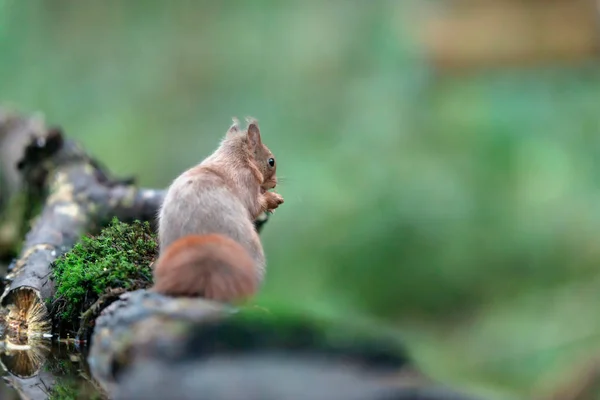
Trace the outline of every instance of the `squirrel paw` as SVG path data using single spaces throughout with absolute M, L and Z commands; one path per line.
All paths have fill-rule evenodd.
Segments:
M 280 194 L 271 192 L 266 192 L 264 195 L 265 202 L 266 206 L 266 210 L 271 212 L 277 208 L 280 204 L 284 203 L 284 199 L 283 198 Z

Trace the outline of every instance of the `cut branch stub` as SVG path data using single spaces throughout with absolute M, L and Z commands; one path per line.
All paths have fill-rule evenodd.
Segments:
M 45 130 L 42 115 L 23 117 L 11 110 L 0 107 L 0 273 L 4 276 L 12 260 L 16 255 L 17 248 L 26 231 L 24 222 L 27 218 L 28 207 L 23 194 L 21 176 L 20 172 L 17 168 L 17 164 L 23 157 L 25 149 L 33 137 L 39 137 Z M 1 292 L 5 286 L 0 282 Z
M 0 168 L 1 172 L 0 177 L 2 192 L 0 198 L 5 203 L 21 186 L 21 181 L 19 172 L 17 168 L 17 164 L 23 157 L 25 148 L 30 141 L 32 137 L 36 137 L 44 132 L 43 116 L 39 115 L 24 117 L 11 110 L 4 108 L 0 108 Z
M 114 216 L 125 221 L 134 219 L 153 220 L 163 197 L 161 190 L 138 189 L 131 185 L 131 179 L 126 182 L 113 180 L 77 144 L 64 139 L 60 129 L 52 129 L 44 136 L 34 138 L 25 150 L 24 157 L 18 164 L 28 192 L 45 198 L 41 213 L 36 219 L 27 235 L 21 252 L 6 278 L 9 283 L 0 299 L 1 304 L 8 313 L 8 327 L 18 326 L 29 334 L 47 332 L 50 327 L 45 301 L 54 295 L 54 287 L 51 278 L 51 265 L 55 259 L 70 249 L 84 233 L 100 227 Z M 36 321 L 45 323 L 31 325 L 33 318 L 28 313 L 31 308 L 36 310 Z M 26 304 L 24 298 L 40 304 Z

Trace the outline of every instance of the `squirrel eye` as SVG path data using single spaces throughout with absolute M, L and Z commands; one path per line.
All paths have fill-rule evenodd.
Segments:
M 268 160 L 268 164 L 271 168 L 272 167 L 275 165 L 275 161 L 274 158 L 269 158 Z

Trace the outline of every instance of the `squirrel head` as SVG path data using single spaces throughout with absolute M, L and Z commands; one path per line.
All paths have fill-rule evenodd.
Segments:
M 233 124 L 229 129 L 227 133 L 226 140 L 240 141 L 249 156 L 249 160 L 258 170 L 262 175 L 261 187 L 263 191 L 267 191 L 276 187 L 277 183 L 276 171 L 277 165 L 274 155 L 268 147 L 263 144 L 260 131 L 257 120 L 249 117 L 246 120 L 248 124 L 247 128 L 242 132 L 239 127 L 239 121 L 233 117 Z

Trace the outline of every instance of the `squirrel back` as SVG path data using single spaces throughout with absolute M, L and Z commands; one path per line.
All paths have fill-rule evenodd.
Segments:
M 263 279 L 265 268 L 265 257 L 261 242 L 254 226 L 254 220 L 263 212 L 273 210 L 283 203 L 283 198 L 278 194 L 268 191 L 277 185 L 275 158 L 272 153 L 262 142 L 257 122 L 251 119 L 245 131 L 239 129 L 236 119 L 229 129 L 216 151 L 199 164 L 186 171 L 174 180 L 167 192 L 159 213 L 159 240 L 160 254 L 154 268 L 154 290 L 167 295 L 180 296 L 198 296 L 227 302 L 247 298 L 255 293 Z

